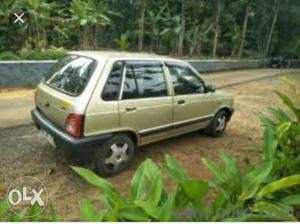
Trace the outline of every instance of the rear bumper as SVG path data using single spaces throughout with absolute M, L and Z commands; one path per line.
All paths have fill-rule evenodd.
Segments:
M 33 122 L 38 129 L 42 129 L 52 136 L 54 138 L 55 142 L 60 144 L 61 145 L 65 148 L 67 148 L 75 152 L 80 152 L 84 153 L 94 151 L 94 150 L 98 145 L 98 148 L 101 144 L 112 136 L 111 134 L 107 134 L 96 136 L 79 138 L 75 138 L 66 133 L 65 131 L 56 125 L 52 122 L 44 115 L 38 110 L 34 108 L 31 112 Z

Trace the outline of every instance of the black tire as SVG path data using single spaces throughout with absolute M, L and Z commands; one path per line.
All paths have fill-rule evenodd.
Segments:
M 95 164 L 96 172 L 103 176 L 112 176 L 126 169 L 132 160 L 134 156 L 135 152 L 135 145 L 131 138 L 127 135 L 123 134 L 119 134 L 114 136 L 103 144 L 100 148 L 96 150 L 95 155 L 96 159 Z
M 205 131 L 209 136 L 214 137 L 219 137 L 223 135 L 225 131 L 227 124 L 229 116 L 228 112 L 224 111 L 226 110 L 222 110 L 218 112 L 210 124 L 205 130 Z M 224 122 L 224 124 L 221 124 L 221 120 L 225 121 Z

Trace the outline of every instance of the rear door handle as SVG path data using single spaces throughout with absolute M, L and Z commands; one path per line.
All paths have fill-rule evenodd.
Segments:
M 125 108 L 126 112 L 129 112 L 136 111 L 136 107 L 127 107 Z
M 185 100 L 179 100 L 178 99 L 177 104 L 181 105 L 185 104 Z

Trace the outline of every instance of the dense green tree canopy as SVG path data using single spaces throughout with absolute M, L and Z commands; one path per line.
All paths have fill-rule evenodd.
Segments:
M 161 54 L 168 54 L 180 56 L 215 57 L 258 57 L 278 55 L 282 55 L 295 58 L 299 56 L 300 48 L 300 0 L 164 0 L 67 0 L 63 1 L 55 0 L 2 0 L 0 8 L 0 52 L 9 51 L 15 52 L 26 49 L 40 50 L 50 48 L 62 48 L 74 50 L 115 49 L 122 50 L 155 52 Z M 15 13 L 25 12 L 25 24 L 19 23 L 13 23 Z

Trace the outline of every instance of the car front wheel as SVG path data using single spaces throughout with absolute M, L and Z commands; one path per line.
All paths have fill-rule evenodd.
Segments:
M 217 113 L 217 114 L 206 130 L 206 133 L 213 137 L 218 137 L 222 136 L 225 131 L 227 125 L 228 119 L 228 113 L 225 111 L 223 110 Z
M 116 135 L 103 144 L 96 152 L 96 170 L 100 175 L 107 176 L 111 176 L 116 174 L 122 171 L 127 168 L 131 161 L 134 156 L 135 149 L 135 145 L 132 140 L 129 136 L 120 134 L 121 135 Z

